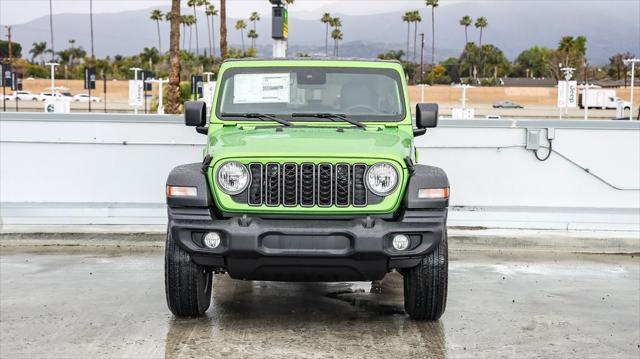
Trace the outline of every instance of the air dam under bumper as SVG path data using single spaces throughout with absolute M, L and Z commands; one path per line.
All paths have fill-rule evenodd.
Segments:
M 393 268 L 407 268 L 416 266 L 423 256 L 433 251 L 441 240 L 445 228 L 447 209 L 406 211 L 403 217 L 394 221 L 371 217 L 348 219 L 271 219 L 245 216 L 213 220 L 207 208 L 169 208 L 169 229 L 173 238 L 189 253 L 195 262 L 226 272 L 234 279 L 286 281 L 346 281 L 379 280 Z M 222 235 L 221 245 L 214 249 L 206 248 L 202 241 L 204 233 L 215 231 Z M 397 251 L 392 246 L 392 236 L 400 233 L 410 236 L 410 245 L 407 250 Z

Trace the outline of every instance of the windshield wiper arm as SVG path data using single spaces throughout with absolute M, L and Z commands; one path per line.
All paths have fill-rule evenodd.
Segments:
M 338 119 L 349 123 L 355 126 L 362 128 L 366 128 L 366 125 L 358 121 L 349 118 L 344 115 L 340 114 L 326 113 L 294 113 L 290 116 L 295 117 L 312 117 L 326 119 Z
M 281 119 L 272 115 L 259 113 L 222 113 L 221 116 L 224 117 L 240 117 L 254 119 L 268 119 L 279 123 L 285 126 L 293 126 L 293 124 L 287 120 Z

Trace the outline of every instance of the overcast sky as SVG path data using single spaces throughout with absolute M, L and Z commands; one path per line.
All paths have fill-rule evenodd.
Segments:
M 382 13 L 405 8 L 424 6 L 424 0 L 295 0 L 295 13 L 292 12 L 291 16 L 302 15 L 307 12 L 315 12 L 316 16 L 318 12 L 324 10 L 337 13 L 352 14 L 363 14 Z M 49 15 L 49 0 L 0 0 L 0 23 L 9 25 L 24 23 L 39 17 Z M 93 0 L 94 13 L 117 12 L 142 9 L 153 7 L 168 7 L 172 4 L 170 0 Z M 241 17 L 252 11 L 258 11 L 264 14 L 270 11 L 270 3 L 266 0 L 227 0 L 228 16 L 233 17 Z M 53 0 L 53 14 L 66 13 L 89 13 L 89 0 Z M 211 2 L 219 8 L 219 0 Z M 184 0 L 182 5 L 186 7 L 186 0 Z

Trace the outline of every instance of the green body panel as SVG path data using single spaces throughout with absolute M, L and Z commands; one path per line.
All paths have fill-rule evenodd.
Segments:
M 222 211 L 232 213 L 266 213 L 289 214 L 385 214 L 395 212 L 400 205 L 407 182 L 408 176 L 405 161 L 406 157 L 414 158 L 412 123 L 405 77 L 401 65 L 395 62 L 343 60 L 243 60 L 239 61 L 227 61 L 222 65 L 218 78 L 229 68 L 238 67 L 328 67 L 363 68 L 390 68 L 399 72 L 405 94 L 406 117 L 400 122 L 364 122 L 368 127 L 364 130 L 355 128 L 345 122 L 294 122 L 294 127 L 281 127 L 275 122 L 254 120 L 231 121 L 218 119 L 212 108 L 208 134 L 208 143 L 204 153 L 213 157 L 208 172 L 208 178 L 217 205 Z M 215 174 L 220 165 L 229 160 L 235 160 L 246 164 L 255 162 L 298 163 L 308 162 L 317 163 L 361 163 L 370 165 L 383 161 L 393 164 L 399 172 L 399 186 L 380 203 L 363 207 L 318 207 L 284 207 L 252 206 L 235 202 L 231 197 L 219 190 L 215 182 Z M 218 103 L 220 80 L 212 104 Z

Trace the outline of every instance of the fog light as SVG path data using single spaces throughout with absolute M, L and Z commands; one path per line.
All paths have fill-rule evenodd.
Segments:
M 409 247 L 410 241 L 409 237 L 403 234 L 397 234 L 393 237 L 392 244 L 395 250 L 401 251 L 405 250 Z
M 209 232 L 204 236 L 203 241 L 206 247 L 213 249 L 218 247 L 221 243 L 221 239 L 220 235 L 216 232 Z

